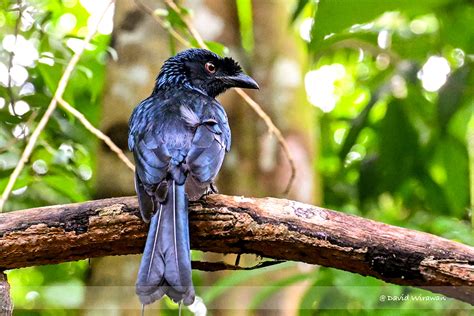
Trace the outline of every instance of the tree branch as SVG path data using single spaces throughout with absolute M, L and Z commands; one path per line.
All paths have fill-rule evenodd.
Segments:
M 4 316 L 8 316 L 12 315 L 13 306 L 12 303 L 10 293 L 10 286 L 7 280 L 7 276 L 1 271 L 0 272 L 0 315 Z
M 395 284 L 417 286 L 474 304 L 474 248 L 425 233 L 389 225 L 358 217 L 289 200 L 270 198 L 249 198 L 219 195 L 211 195 L 202 201 L 190 203 L 190 223 L 191 245 L 193 249 L 223 253 L 251 253 L 275 259 L 299 261 L 326 266 L 374 277 Z M 136 197 L 123 197 L 73 204 L 39 208 L 0 214 L 0 270 L 55 263 L 109 255 L 120 255 L 141 253 L 145 240 L 146 228 L 139 215 Z

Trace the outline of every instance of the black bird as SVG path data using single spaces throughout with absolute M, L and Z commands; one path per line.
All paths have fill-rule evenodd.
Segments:
M 135 184 L 142 218 L 146 223 L 151 220 L 147 239 L 138 274 L 136 292 L 143 304 L 149 304 L 167 295 L 176 302 L 182 302 L 186 305 L 192 304 L 195 296 L 191 273 L 190 244 L 188 226 L 188 199 L 196 200 L 208 193 L 214 192 L 213 183 L 220 169 L 226 152 L 230 149 L 231 135 L 227 117 L 222 105 L 214 98 L 229 88 L 236 87 L 258 89 L 258 84 L 250 77 L 244 74 L 240 66 L 231 58 L 223 58 L 207 50 L 201 49 L 190 49 L 181 52 L 165 61 L 157 78 L 153 93 L 135 108 L 129 122 L 129 148 L 133 152 L 136 165 Z

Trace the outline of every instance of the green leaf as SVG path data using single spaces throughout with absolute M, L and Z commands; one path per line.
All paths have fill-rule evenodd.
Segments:
M 184 30 L 186 29 L 186 25 L 183 19 L 182 15 L 179 14 L 174 11 L 175 10 L 169 9 L 168 12 L 168 16 L 167 14 L 166 19 L 170 24 L 173 28 Z
M 433 164 L 436 166 L 441 174 L 438 178 L 438 183 L 443 189 L 446 195 L 452 215 L 458 216 L 462 216 L 466 207 L 468 206 L 469 194 L 469 183 L 468 176 L 469 172 L 468 167 L 468 155 L 466 147 L 459 140 L 449 135 L 445 135 L 437 144 L 433 160 Z
M 253 14 L 252 5 L 252 0 L 236 0 L 236 4 L 240 28 L 240 33 L 242 46 L 247 53 L 252 53 L 254 46 L 253 21 L 252 12 Z
M 52 66 L 41 64 L 37 64 L 37 68 L 47 87 L 52 94 L 55 92 L 63 70 L 63 67 L 58 63 L 56 63 Z
M 43 94 L 36 93 L 34 94 L 23 97 L 23 100 L 29 104 L 32 108 L 45 108 L 50 102 L 50 98 Z
M 353 302 L 360 302 L 362 309 L 374 309 L 379 301 L 378 299 L 381 293 L 382 287 L 384 285 L 383 281 L 370 277 L 366 277 L 362 278 L 358 275 L 345 271 L 337 271 L 332 271 L 335 275 L 334 285 L 340 288 L 340 291 Z
M 317 277 L 315 273 L 308 274 L 307 272 L 302 274 L 295 274 L 287 278 L 270 283 L 270 284 L 256 294 L 249 305 L 248 309 L 253 310 L 257 309 L 261 304 L 272 295 L 285 288 L 291 285 L 307 280 L 311 280 Z
M 341 149 L 339 153 L 339 158 L 343 161 L 355 143 L 361 131 L 366 125 L 369 114 L 371 110 L 378 100 L 379 96 L 376 93 L 371 99 L 365 108 L 359 114 L 356 118 L 352 120 L 351 125 L 349 132 L 342 145 Z
M 76 177 L 72 177 L 65 174 L 61 174 L 59 175 L 49 175 L 42 177 L 42 181 L 55 190 L 65 196 L 69 198 L 71 201 L 76 202 L 87 200 L 87 196 L 84 192 L 84 184 L 81 180 Z
M 340 160 L 344 160 L 347 155 L 356 142 L 359 136 L 361 131 L 368 125 L 368 121 L 369 115 L 372 109 L 381 99 L 384 90 L 386 90 L 386 86 L 390 79 L 387 79 L 388 76 L 392 74 L 392 72 L 386 71 L 377 75 L 372 81 L 376 83 L 376 87 L 372 93 L 371 97 L 368 103 L 364 108 L 358 115 L 358 116 L 351 121 L 351 126 L 349 132 L 345 138 L 340 150 L 339 155 Z
M 381 193 L 379 190 L 380 189 L 379 184 L 380 179 L 379 179 L 377 170 L 379 164 L 377 155 L 371 155 L 364 158 L 360 165 L 359 174 L 360 172 L 358 184 L 359 200 L 362 203 L 368 199 L 376 196 Z
M 229 50 L 227 47 L 222 44 L 218 42 L 210 41 L 205 41 L 205 42 L 209 49 L 210 50 L 217 54 L 221 56 L 224 56 L 228 54 Z
M 252 270 L 235 271 L 228 275 L 220 279 L 214 283 L 212 287 L 201 296 L 206 304 L 210 303 L 214 300 L 225 293 L 228 289 L 236 286 L 246 281 L 270 272 L 278 271 L 295 265 L 291 262 L 281 264 L 275 265 L 260 269 Z
M 299 310 L 299 315 L 302 316 L 309 316 L 314 315 L 314 311 L 317 310 L 317 298 L 321 291 L 316 282 L 314 282 L 308 289 L 302 299 L 300 303 Z
M 416 1 L 408 0 L 387 0 L 383 1 L 377 0 L 320 0 L 314 16 L 314 23 L 311 32 L 311 36 L 312 40 L 310 45 L 312 49 L 319 49 L 320 45 L 328 35 L 341 32 L 355 24 L 360 24 L 368 22 L 388 11 L 409 11 L 419 14 L 427 12 L 434 8 L 453 1 L 454 0 L 420 0 Z
M 438 105 L 438 120 L 440 128 L 444 132 L 451 118 L 462 105 L 461 101 L 465 91 L 467 83 L 467 79 L 471 68 L 467 65 L 460 68 L 453 73 L 449 78 L 445 85 L 441 88 L 439 92 Z
M 17 124 L 23 122 L 23 119 L 17 116 L 14 116 L 10 114 L 7 110 L 3 110 L 5 111 L 0 111 L 0 122 L 12 124 Z
M 291 23 L 295 23 L 294 22 L 301 14 L 304 9 L 307 5 L 309 0 L 298 0 L 298 1 L 293 11 L 291 18 Z
M 415 160 L 418 154 L 418 136 L 405 111 L 404 106 L 410 106 L 396 98 L 388 104 L 386 113 L 384 118 L 381 122 L 380 130 L 379 149 L 379 158 L 378 172 L 381 177 L 381 189 L 393 192 L 412 174 Z
M 32 181 L 32 177 L 26 172 L 22 172 L 20 176 L 16 180 L 12 190 L 16 190 L 25 186 L 29 185 Z M 0 170 L 0 190 L 3 192 L 10 178 L 11 174 L 13 171 L 13 169 L 9 169 L 5 170 Z
M 438 13 L 437 16 L 440 20 L 440 24 L 445 26 L 440 29 L 440 42 L 447 46 L 456 47 L 460 48 L 466 52 L 473 52 L 474 48 L 474 43 L 472 35 L 474 30 L 474 7 L 472 3 L 458 1 L 459 4 L 450 8 L 450 10 L 443 10 Z
M 445 192 L 444 192 L 442 187 L 432 179 L 432 177 L 425 170 L 420 171 L 418 176 L 420 183 L 424 189 L 425 193 L 424 197 L 425 205 L 429 210 L 434 211 L 440 214 L 445 214 L 449 207 Z
M 317 272 L 317 278 L 308 288 L 308 289 L 302 298 L 300 302 L 300 309 L 299 316 L 313 315 L 315 310 L 317 310 L 323 296 L 328 293 L 328 289 L 334 287 L 335 277 L 340 271 L 336 271 L 325 268 L 320 268 Z

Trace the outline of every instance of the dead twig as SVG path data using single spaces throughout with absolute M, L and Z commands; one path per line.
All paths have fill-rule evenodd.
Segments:
M 68 103 L 61 97 L 58 101 L 62 108 L 69 112 L 81 122 L 83 126 L 98 138 L 102 140 L 113 152 L 117 154 L 118 158 L 124 162 L 127 166 L 127 167 L 133 171 L 135 171 L 135 166 L 128 158 L 122 150 L 106 135 L 101 131 L 92 125 L 83 114 Z
M 180 9 L 173 0 L 164 0 L 167 6 L 177 13 L 178 15 L 182 17 L 182 21 L 183 21 L 186 27 L 186 28 L 191 35 L 197 42 L 200 47 L 208 49 L 207 45 L 199 33 L 194 27 L 190 21 L 185 17 L 182 16 L 182 13 Z
M 268 261 L 264 261 L 252 266 L 247 267 L 243 267 L 238 265 L 232 265 L 221 261 L 213 262 L 196 261 L 192 261 L 192 268 L 202 271 L 211 272 L 221 271 L 228 270 L 254 270 L 288 262 L 284 260 L 270 260 Z
M 172 26 L 168 24 L 159 17 L 160 16 L 156 14 L 156 12 L 139 0 L 135 0 L 135 3 L 139 9 L 140 9 L 148 14 L 175 38 L 179 42 L 184 46 L 186 47 L 190 47 L 192 46 L 190 42 L 183 38 Z
M 284 194 L 287 195 L 290 191 L 296 175 L 296 166 L 293 158 L 289 149 L 288 145 L 281 132 L 275 125 L 271 119 L 256 101 L 255 101 L 245 92 L 241 89 L 237 87 L 236 91 L 247 103 L 257 114 L 263 120 L 267 126 L 269 133 L 275 135 L 287 158 L 291 168 L 291 175 L 286 187 Z

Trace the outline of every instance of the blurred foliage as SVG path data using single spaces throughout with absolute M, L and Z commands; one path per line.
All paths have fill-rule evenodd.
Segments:
M 240 28 L 241 40 L 242 46 L 247 53 L 252 53 L 255 44 L 254 41 L 253 31 L 252 2 L 251 0 L 236 0 L 236 5 L 238 16 Z
M 300 0 L 295 6 L 292 23 L 301 29 L 302 37 L 307 39 L 307 51 L 312 63 L 305 80 L 309 101 L 319 108 L 321 158 L 317 167 L 323 180 L 324 206 L 388 223 L 428 232 L 468 244 L 474 244 L 474 237 L 469 219 L 471 215 L 469 188 L 469 161 L 467 140 L 469 119 L 474 116 L 474 7 L 471 1 L 438 0 L 434 1 L 319 0 L 320 2 Z M 392 305 L 379 303 L 380 295 L 399 295 L 403 293 L 428 293 L 415 289 L 389 285 L 380 281 L 330 269 L 323 268 L 301 302 L 303 308 L 309 304 L 314 308 L 344 308 L 357 310 L 352 314 L 366 314 L 361 310 L 370 310 L 376 307 L 401 309 L 401 313 L 413 309 L 430 309 L 430 315 L 442 315 L 464 304 L 457 302 L 397 302 Z M 333 81 L 329 94 L 318 87 L 315 73 Z M 328 291 L 317 287 L 330 284 Z M 362 290 L 366 286 L 373 286 L 371 291 Z M 302 315 L 313 313 L 303 309 Z
M 312 20 L 311 39 L 308 44 L 308 52 L 313 61 L 312 71 L 320 72 L 326 68 L 335 69 L 341 73 L 334 81 L 333 94 L 323 98 L 311 81 L 311 76 L 306 76 L 306 92 L 316 94 L 312 103 L 320 108 L 322 159 L 318 167 L 324 179 L 324 198 L 326 206 L 349 211 L 383 221 L 416 228 L 471 244 L 474 240 L 469 230 L 469 178 L 467 140 L 468 121 L 473 114 L 474 74 L 473 70 L 474 52 L 474 23 L 460 22 L 471 20 L 474 7 L 470 1 L 419 1 L 415 4 L 404 0 L 387 2 L 371 1 L 322 1 L 317 6 L 311 0 L 297 6 L 296 17 L 304 18 L 305 14 Z M 323 107 L 329 96 L 335 100 L 334 108 Z M 426 216 L 430 216 L 433 221 L 426 223 Z M 446 227 L 445 231 L 440 231 L 439 226 Z
M 320 160 L 314 171 L 323 178 L 324 206 L 388 223 L 424 231 L 472 245 L 474 238 L 469 221 L 471 214 L 469 191 L 474 192 L 474 184 L 469 182 L 469 161 L 474 162 L 474 150 L 468 151 L 469 122 L 474 122 L 474 6 L 467 0 L 378 1 L 374 0 L 295 0 L 293 13 L 288 22 L 306 43 L 310 66 L 304 79 L 309 102 L 318 108 Z M 26 79 L 14 83 L 10 90 L 2 72 L 0 95 L 0 191 L 4 188 L 28 138 L 25 128 L 31 131 L 45 110 L 77 40 L 84 37 L 90 14 L 78 1 L 31 1 L 21 7 L 22 19 L 16 2 L 3 0 L 0 15 L 2 46 L 0 50 L 0 67 L 3 72 L 9 68 L 11 54 L 7 38 L 17 32 L 38 55 L 28 61 L 12 60 L 18 75 L 27 72 Z M 93 194 L 96 141 L 72 117 L 58 109 L 42 135 L 30 162 L 17 183 L 15 193 L 6 206 L 10 210 L 44 205 L 89 200 Z M 392 314 L 395 308 L 398 314 L 414 314 L 423 310 L 432 315 L 457 314 L 456 308 L 466 308 L 465 304 L 452 300 L 438 302 L 408 301 L 388 303 L 379 302 L 380 295 L 431 295 L 419 289 L 391 285 L 378 280 L 328 268 L 319 267 L 274 280 L 266 277 L 266 283 L 253 299 L 248 309 L 259 310 L 267 299 L 286 287 L 305 281 L 309 285 L 300 303 L 300 315 L 331 314 L 336 310 L 349 310 L 351 314 Z M 58 308 L 52 312 L 46 310 L 35 312 L 44 315 L 76 314 L 60 308 L 77 308 L 82 304 L 87 263 L 81 262 L 9 271 L 17 315 L 32 315 L 31 310 L 39 307 Z M 64 98 L 81 111 L 97 126 L 100 116 L 100 101 L 104 80 L 104 66 L 109 48 L 109 35 L 96 35 L 90 48 L 84 54 L 68 85 Z M 201 294 L 206 304 L 210 304 L 231 289 L 240 286 L 247 280 L 262 277 L 298 265 L 289 263 L 252 271 L 236 271 L 220 279 Z M 253 37 L 252 1 L 236 0 L 242 46 L 249 53 L 259 48 Z M 187 34 L 183 20 L 191 12 L 182 6 L 179 14 L 171 10 L 160 9 L 154 12 L 165 20 L 167 26 L 185 34 L 191 44 L 197 46 L 197 41 Z M 222 43 L 206 42 L 218 54 L 226 54 L 228 50 Z M 164 313 L 172 315 L 177 307 L 166 300 L 162 304 L 170 309 Z M 13 108 L 9 105 L 12 93 L 15 102 L 26 101 L 28 111 L 22 103 Z M 195 285 L 202 284 L 201 273 L 194 273 Z M 176 52 L 175 41 L 170 39 L 170 53 Z M 51 285 L 65 286 L 68 290 L 59 290 Z M 200 254 L 193 253 L 193 259 L 199 259 Z
M 0 52 L 0 67 L 6 71 L 10 68 L 13 80 L 10 88 L 2 81 L 0 92 L 0 165 L 1 169 L 0 190 L 5 188 L 8 178 L 16 164 L 29 136 L 46 109 L 57 86 L 59 79 L 75 49 L 87 32 L 87 25 L 90 14 L 78 1 L 42 1 L 22 2 L 21 7 L 14 1 L 3 1 L 0 16 L 2 44 Z M 27 166 L 16 184 L 13 196 L 7 203 L 6 210 L 20 209 L 36 206 L 83 201 L 89 199 L 93 192 L 96 140 L 71 116 L 58 107 L 41 136 L 36 148 Z M 83 55 L 70 80 L 63 98 L 77 108 L 95 125 L 99 122 L 100 109 L 99 105 L 104 79 L 104 69 L 109 39 L 109 35 L 97 35 Z M 19 34 L 15 43 L 15 33 Z M 12 67 L 8 66 L 12 57 Z
M 0 191 L 3 192 L 10 175 L 16 165 L 30 135 L 47 108 L 67 63 L 85 35 L 91 14 L 77 1 L 10 1 L 2 0 L 0 14 L 0 37 L 2 44 L 0 48 Z M 6 211 L 54 204 L 85 201 L 91 199 L 94 193 L 95 157 L 97 140 L 72 117 L 58 107 L 41 136 L 29 162 L 16 183 L 13 193 L 6 205 Z M 50 266 L 38 267 L 9 271 L 8 275 L 15 307 L 15 315 L 33 315 L 32 309 L 55 308 L 55 316 L 74 313 L 61 310 L 79 308 L 84 300 L 84 281 L 88 265 L 83 261 Z M 95 125 L 100 121 L 100 99 L 103 88 L 106 58 L 110 36 L 101 34 L 95 36 L 72 75 L 63 98 L 79 110 Z M 43 310 L 34 314 L 52 315 L 50 311 Z M 8 83 L 8 72 L 13 80 Z

